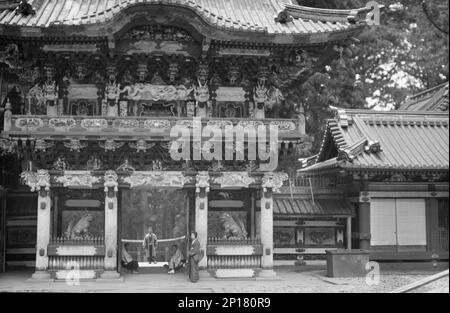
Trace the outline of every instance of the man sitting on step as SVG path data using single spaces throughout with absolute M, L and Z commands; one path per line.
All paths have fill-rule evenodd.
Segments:
M 181 250 L 180 250 L 176 244 L 172 246 L 172 257 L 170 258 L 168 266 L 169 266 L 169 270 L 168 274 L 174 274 L 176 270 L 177 271 L 183 267 L 182 257 L 183 257 Z
M 136 274 L 139 272 L 137 271 L 139 266 L 137 261 L 133 259 L 127 250 L 128 250 L 128 243 L 125 243 L 123 248 L 122 251 L 122 266 L 129 270 L 131 273 Z

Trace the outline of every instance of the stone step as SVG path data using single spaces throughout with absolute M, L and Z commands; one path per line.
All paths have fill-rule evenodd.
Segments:
M 254 278 L 255 276 L 255 271 L 252 269 L 220 269 L 220 268 L 215 270 L 214 276 L 219 279 L 241 278 Z

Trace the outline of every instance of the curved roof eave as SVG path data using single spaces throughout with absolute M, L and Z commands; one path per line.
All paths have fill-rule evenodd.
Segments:
M 321 21 L 296 18 L 284 23 L 276 22 L 273 14 L 277 8 L 256 10 L 256 16 L 244 22 L 245 10 L 238 15 L 230 9 L 226 14 L 234 16 L 235 20 L 215 14 L 214 10 L 191 4 L 198 2 L 193 0 L 184 2 L 167 0 L 158 2 L 148 1 L 135 2 L 131 0 L 121 1 L 122 5 L 116 8 L 113 6 L 101 11 L 90 13 L 73 12 L 76 8 L 57 7 L 57 1 L 52 8 L 48 3 L 37 10 L 35 15 L 18 17 L 16 11 L 0 12 L 0 31 L 3 36 L 9 36 L 29 38 L 82 36 L 89 37 L 106 37 L 119 32 L 136 18 L 142 18 L 149 22 L 166 22 L 183 19 L 205 37 L 218 41 L 241 42 L 282 45 L 315 44 L 338 41 L 357 35 L 365 25 L 364 23 L 356 23 L 329 21 L 325 19 Z

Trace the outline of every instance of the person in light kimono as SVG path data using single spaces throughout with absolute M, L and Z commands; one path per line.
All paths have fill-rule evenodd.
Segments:
M 157 241 L 157 237 L 155 233 L 153 233 L 153 230 L 151 226 L 148 229 L 148 233 L 145 235 L 143 243 L 143 248 L 145 252 L 147 260 L 151 264 L 152 262 L 156 264 L 156 255 Z
M 172 248 L 172 256 L 169 261 L 168 265 L 169 269 L 168 274 L 173 274 L 178 270 L 182 268 L 183 266 L 182 262 L 183 256 L 181 251 L 177 245 L 173 245 Z
M 191 235 L 191 242 L 189 252 L 189 278 L 191 282 L 196 283 L 199 279 L 199 265 L 198 265 L 200 261 L 203 257 L 203 253 L 202 253 L 200 244 L 197 238 L 197 232 L 192 232 Z

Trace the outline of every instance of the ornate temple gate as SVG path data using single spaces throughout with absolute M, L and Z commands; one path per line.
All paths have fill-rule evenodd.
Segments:
M 288 4 L 283 0 L 262 0 L 265 4 L 256 7 L 248 1 L 244 7 L 235 0 L 219 6 L 211 1 L 129 1 L 118 6 L 114 1 L 108 1 L 95 12 L 85 12 L 82 0 L 61 2 L 45 0 L 37 4 L 20 4 L 27 9 L 0 11 L 0 62 L 8 68 L 6 86 L 14 81 L 16 91 L 6 90 L 3 127 L 0 137 L 0 152 L 15 156 L 11 166 L 14 181 L 23 170 L 22 178 L 32 191 L 38 193 L 37 212 L 36 277 L 66 278 L 72 268 L 79 268 L 82 278 L 118 278 L 119 244 L 120 190 L 166 188 L 187 190 L 192 193 L 191 226 L 197 231 L 205 255 L 199 266 L 212 269 L 216 276 L 238 275 L 273 274 L 273 207 L 272 194 L 283 184 L 283 173 L 265 173 L 257 170 L 262 160 L 248 157 L 233 160 L 186 157 L 174 161 L 167 153 L 173 144 L 172 129 L 182 127 L 194 137 L 197 128 L 193 119 L 201 121 L 199 129 L 208 126 L 224 131 L 227 126 L 242 127 L 277 126 L 277 156 L 286 157 L 305 150 L 305 119 L 303 105 L 282 94 L 293 81 L 306 81 L 311 73 L 322 71 L 332 58 L 342 57 L 348 43 L 364 29 L 367 9 L 326 11 Z M 250 236 L 208 236 L 210 192 L 249 191 L 253 200 L 244 205 L 249 211 L 247 223 L 259 226 L 260 237 L 253 228 Z M 69 228 L 62 223 L 60 210 L 64 207 L 78 210 L 89 207 Z M 87 226 L 96 224 L 101 218 L 103 227 L 93 234 L 86 231 Z M 65 193 L 73 190 L 86 193 L 62 200 Z M 260 222 L 256 221 L 255 201 L 260 201 Z M 18 184 L 12 183 L 3 187 L 15 190 Z M 257 20 L 249 19 L 257 10 Z M 268 137 L 260 143 L 266 146 Z
M 30 187 L 32 192 L 38 192 L 37 240 L 36 247 L 36 270 L 32 278 L 47 279 L 73 279 L 75 274 L 79 278 L 119 278 L 118 266 L 120 253 L 118 235 L 120 227 L 118 223 L 119 208 L 118 201 L 118 191 L 123 188 L 172 188 L 190 190 L 195 190 L 195 228 L 205 256 L 200 263 L 201 268 L 209 268 L 216 277 L 252 277 L 256 275 L 273 275 L 273 204 L 272 193 L 280 188 L 287 177 L 279 173 L 259 173 L 252 175 L 246 172 L 231 172 L 213 173 L 203 172 L 191 173 L 163 171 L 105 172 L 67 171 L 61 172 L 55 171 L 39 170 L 35 172 L 22 172 L 24 183 Z M 208 193 L 213 189 L 222 191 L 241 189 L 261 189 L 260 236 L 241 238 L 226 237 L 220 238 L 214 237 L 208 238 Z M 103 235 L 89 233 L 88 228 L 93 219 L 85 216 L 77 223 L 63 232 L 58 222 L 52 224 L 52 219 L 57 220 L 55 212 L 58 208 L 57 196 L 62 191 L 54 192 L 60 188 L 67 191 L 76 190 L 104 192 L 104 199 L 100 200 L 104 215 L 104 226 Z M 86 201 L 98 201 L 98 199 L 82 199 Z

